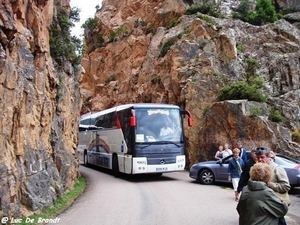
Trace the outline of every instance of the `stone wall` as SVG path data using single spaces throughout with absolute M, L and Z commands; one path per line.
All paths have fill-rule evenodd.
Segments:
M 79 87 L 79 81 L 81 74 L 80 69 L 74 69 L 71 64 L 65 63 L 65 70 L 57 70 L 49 52 L 49 36 L 48 29 L 52 21 L 55 9 L 52 1 L 40 1 L 28 0 L 22 1 L 2 0 L 0 6 L 0 142 L 0 219 L 4 216 L 16 216 L 37 212 L 42 209 L 53 204 L 57 199 L 73 186 L 79 175 L 78 168 L 78 161 L 76 155 L 77 136 L 81 102 Z M 68 6 L 68 2 L 61 2 L 62 5 Z

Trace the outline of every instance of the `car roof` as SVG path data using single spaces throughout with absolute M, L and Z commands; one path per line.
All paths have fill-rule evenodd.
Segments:
M 275 155 L 277 156 L 274 158 L 279 157 L 284 158 L 291 161 L 296 163 L 299 164 L 300 162 L 300 160 L 298 160 L 289 156 L 284 155 L 282 154 L 276 153 Z

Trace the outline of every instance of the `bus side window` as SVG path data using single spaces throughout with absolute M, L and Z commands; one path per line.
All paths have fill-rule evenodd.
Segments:
M 104 115 L 100 116 L 97 118 L 96 118 L 95 122 L 95 126 L 98 127 L 104 127 L 104 116 L 102 116 Z
M 89 128 L 91 119 L 89 118 L 85 119 L 82 119 L 80 122 L 79 128 L 79 132 L 87 131 Z
M 114 112 L 112 113 L 110 113 L 105 116 L 106 123 L 106 127 L 104 128 L 116 128 L 115 119 Z

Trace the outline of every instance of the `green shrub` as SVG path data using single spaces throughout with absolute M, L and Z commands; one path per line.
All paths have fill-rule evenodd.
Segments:
M 190 30 L 190 27 L 188 26 L 184 28 L 184 30 L 177 35 L 178 39 L 181 39 L 182 37 L 183 36 L 189 34 Z
M 170 39 L 166 41 L 163 46 L 159 55 L 159 57 L 164 57 L 170 49 L 171 47 L 174 43 L 174 41 Z
M 241 2 L 235 11 L 236 11 L 233 15 L 234 18 L 238 18 L 244 21 L 254 25 L 263 25 L 268 23 L 272 23 L 278 20 L 278 19 L 275 8 L 272 2 L 272 0 L 257 0 L 255 8 L 254 12 L 253 10 L 252 12 L 251 5 L 252 4 L 250 0 L 242 0 Z
M 245 51 L 245 47 L 242 45 L 238 44 L 237 46 L 236 44 L 237 52 L 239 53 L 243 53 Z
M 116 39 L 117 35 L 115 31 L 111 30 L 110 33 L 110 42 L 112 42 L 116 41 Z
M 192 15 L 198 13 L 196 12 L 200 12 L 200 5 L 196 4 L 194 5 L 193 5 L 186 10 L 186 15 Z
M 204 39 L 200 39 L 199 42 L 199 48 L 203 50 L 206 45 L 208 44 L 208 40 Z
M 214 25 L 215 23 L 213 19 L 209 16 L 205 15 L 201 15 L 201 14 L 197 16 L 199 18 L 205 21 L 209 24 Z
M 254 106 L 250 108 L 250 117 L 256 117 L 262 115 L 262 109 L 258 106 Z
M 257 60 L 253 58 L 248 58 L 244 61 L 246 62 L 245 71 L 247 74 L 247 80 L 250 77 L 254 76 L 256 71 L 260 66 Z
M 168 23 L 167 29 L 169 29 L 173 27 L 174 27 L 180 23 L 180 20 L 179 20 L 175 18 L 173 18 L 169 24 Z
M 292 141 L 299 143 L 300 143 L 300 130 L 299 129 L 293 132 L 292 133 Z
M 110 37 L 109 41 L 112 42 L 114 42 L 123 37 L 128 36 L 131 32 L 130 28 L 127 26 L 123 24 L 121 25 L 115 30 L 111 30 L 110 33 Z
M 92 30 L 96 28 L 97 28 L 99 23 L 97 18 L 89 18 L 85 21 L 86 22 L 82 24 L 81 28 L 86 29 Z
M 226 86 L 220 89 L 219 98 L 222 101 L 226 100 L 230 100 L 247 99 L 251 101 L 266 102 L 267 100 L 267 95 L 263 94 L 260 90 L 260 86 L 255 84 L 250 84 L 245 81 L 237 81 L 230 85 L 231 86 Z
M 274 107 L 271 107 L 270 111 L 269 120 L 273 121 L 274 122 L 285 122 L 285 119 L 280 111 L 275 109 Z
M 256 16 L 259 23 L 258 25 L 263 25 L 268 23 L 272 23 L 278 20 L 276 13 L 275 8 L 273 4 L 272 0 L 257 0 L 256 7 Z
M 225 16 L 221 14 L 221 10 L 220 9 L 221 3 L 220 1 L 202 0 L 201 3 L 202 4 L 195 4 L 190 7 L 186 10 L 186 15 L 190 15 L 200 13 L 209 15 L 215 17 L 219 18 L 223 18 Z
M 131 32 L 129 27 L 124 24 L 123 24 L 119 26 L 116 31 L 116 36 L 120 38 L 123 37 L 128 36 Z
M 152 27 L 147 27 L 145 31 L 145 34 L 149 34 L 150 33 L 155 34 L 156 33 L 156 29 Z
M 97 37 L 98 42 L 98 46 L 104 46 L 102 45 L 106 42 L 105 41 L 103 37 L 102 34 L 98 34 Z
M 243 16 L 245 16 L 250 10 L 251 12 L 251 6 L 252 2 L 248 0 L 242 0 L 238 6 L 238 7 L 234 10 L 238 13 Z
M 161 77 L 157 76 L 152 76 L 151 79 L 151 84 L 157 84 L 161 82 Z
M 52 58 L 54 59 L 58 66 L 62 67 L 64 62 L 69 61 L 75 64 L 79 64 L 81 57 L 82 53 L 81 48 L 82 50 L 82 45 L 81 40 L 73 36 L 72 38 L 70 35 L 70 28 L 74 25 L 72 21 L 79 21 L 79 9 L 75 8 L 71 8 L 70 13 L 65 9 L 58 4 L 57 5 L 57 16 L 53 18 L 53 21 L 49 29 L 49 37 L 50 53 Z

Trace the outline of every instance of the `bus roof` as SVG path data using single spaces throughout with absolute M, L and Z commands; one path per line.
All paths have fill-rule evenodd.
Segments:
M 82 115 L 81 118 L 82 119 L 89 117 L 87 118 L 94 118 L 99 116 L 102 115 L 116 111 L 118 111 L 123 110 L 129 108 L 162 108 L 175 108 L 179 109 L 179 106 L 170 104 L 158 103 L 133 103 L 131 104 L 125 104 L 113 107 L 102 111 L 94 112 L 90 112 Z

